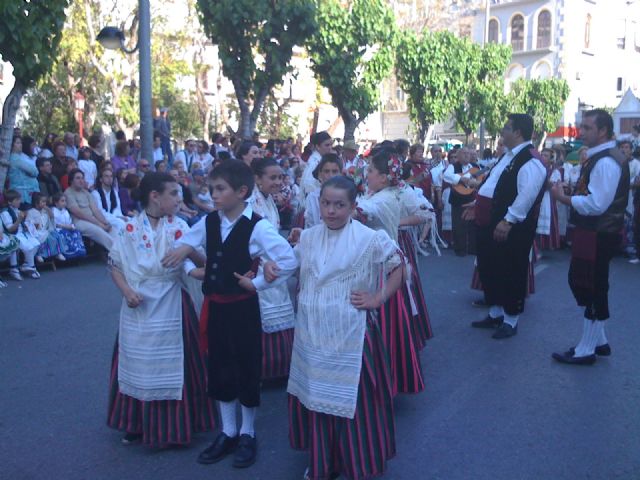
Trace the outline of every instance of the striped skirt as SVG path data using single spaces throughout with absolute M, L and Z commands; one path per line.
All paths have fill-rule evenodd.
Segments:
M 417 315 L 413 316 L 414 338 L 420 351 L 423 348 L 427 340 L 433 337 L 433 334 L 427 307 L 425 302 L 420 274 L 418 268 L 417 257 L 413 238 L 410 232 L 406 230 L 400 230 L 398 240 L 399 246 L 409 260 L 411 267 L 411 292 L 417 311 Z
M 550 231 L 549 235 L 537 235 L 538 243 L 541 250 L 556 250 L 561 248 L 561 240 L 559 226 L 557 205 L 555 200 L 551 198 L 550 203 L 551 220 L 550 218 Z
M 57 255 L 61 254 L 63 250 L 63 241 L 60 235 L 57 231 L 50 231 L 46 239 L 40 246 L 38 250 L 37 255 L 42 257 L 46 259 Z
M 383 342 L 389 355 L 391 376 L 394 396 L 398 393 L 418 393 L 424 389 L 424 384 L 418 351 L 411 326 L 412 321 L 406 309 L 407 301 L 407 289 L 405 285 L 391 296 L 380 309 L 380 326 Z
M 270 333 L 262 332 L 262 371 L 261 376 L 262 380 L 270 380 L 288 377 L 290 366 L 292 353 L 294 334 L 294 329 L 292 328 Z
M 143 434 L 142 443 L 153 447 L 190 444 L 192 433 L 214 430 L 214 406 L 206 393 L 206 369 L 205 360 L 198 347 L 198 321 L 189 296 L 182 290 L 182 306 L 184 353 L 184 372 L 183 400 L 142 401 L 120 393 L 118 386 L 118 343 L 116 339 L 111 370 L 107 425 L 114 429 L 133 434 Z
M 369 317 L 363 347 L 363 358 L 355 414 L 353 419 L 344 418 L 309 410 L 294 396 L 289 395 L 289 437 L 291 446 L 295 449 L 309 451 L 309 477 L 315 480 L 328 479 L 331 474 L 340 474 L 349 479 L 363 479 L 384 474 L 387 461 L 395 455 L 395 430 L 391 384 L 388 361 L 378 326 Z

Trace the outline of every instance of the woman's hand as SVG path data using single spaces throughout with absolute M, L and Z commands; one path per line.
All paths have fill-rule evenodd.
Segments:
M 294 246 L 298 244 L 300 240 L 301 232 L 302 234 L 302 229 L 298 228 L 293 228 L 290 233 L 287 240 L 290 244 Z
M 356 308 L 360 310 L 371 310 L 379 308 L 382 304 L 382 302 L 379 293 L 372 294 L 368 292 L 362 291 L 355 291 L 351 292 L 350 299 L 352 305 Z
M 241 275 L 234 271 L 235 278 L 239 280 L 238 281 L 239 286 L 246 290 L 250 292 L 256 292 L 256 289 L 252 281 L 252 277 L 256 276 L 252 272 L 248 272 L 243 275 Z
M 143 301 L 143 297 L 132 289 L 128 289 L 125 293 L 125 299 L 129 308 L 137 308 Z

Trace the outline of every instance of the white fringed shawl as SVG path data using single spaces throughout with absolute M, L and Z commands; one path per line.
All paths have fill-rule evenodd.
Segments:
M 374 231 L 355 221 L 351 221 L 342 229 L 334 232 L 321 224 L 303 232 L 296 252 L 301 262 L 298 308 L 293 351 L 288 388 L 288 392 L 296 397 L 310 410 L 353 419 L 356 406 L 366 325 L 367 311 L 355 309 L 350 302 L 351 291 L 377 291 L 380 286 L 380 278 L 386 278 L 386 274 L 401 263 L 397 246 L 384 231 Z
M 375 230 L 383 230 L 388 234 L 390 238 L 397 242 L 399 222 L 401 215 L 398 187 L 388 187 L 380 191 L 366 197 L 358 199 L 357 204 L 358 209 L 366 216 L 367 220 L 366 225 Z

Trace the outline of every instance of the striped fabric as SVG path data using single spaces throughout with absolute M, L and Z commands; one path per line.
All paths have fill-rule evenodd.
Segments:
M 419 314 L 414 317 L 415 335 L 416 344 L 419 350 L 423 348 L 427 340 L 433 337 L 430 319 L 425 300 L 419 271 L 417 261 L 417 257 L 411 232 L 407 230 L 400 230 L 398 243 L 401 249 L 411 264 L 411 291 Z
M 292 353 L 294 334 L 294 329 L 292 328 L 272 333 L 262 333 L 262 372 L 261 376 L 262 380 L 270 380 L 288 377 Z
M 59 234 L 55 231 L 51 231 L 44 242 L 40 246 L 38 250 L 37 255 L 47 259 L 54 256 L 58 255 L 62 253 L 62 240 Z
M 206 371 L 205 360 L 198 348 L 198 327 L 196 314 L 187 294 L 182 290 L 182 308 L 185 367 L 185 380 L 182 400 L 169 400 L 144 402 L 120 393 L 118 387 L 118 341 L 116 340 L 111 368 L 107 425 L 111 428 L 125 432 L 143 435 L 142 443 L 154 447 L 170 445 L 185 445 L 190 443 L 192 432 L 212 431 L 215 425 L 213 405 L 206 392 Z
M 387 300 L 380 310 L 380 327 L 383 341 L 389 356 L 392 382 L 394 395 L 398 393 L 417 393 L 424 390 L 424 384 L 421 366 L 411 327 L 411 320 L 406 309 L 406 297 L 403 292 L 406 288 L 399 290 Z
M 354 418 L 350 419 L 312 411 L 303 406 L 295 396 L 289 395 L 289 435 L 291 447 L 300 450 L 309 450 L 309 477 L 314 480 L 327 479 L 333 473 L 338 473 L 347 478 L 356 480 L 382 475 L 386 468 L 387 461 L 395 455 L 395 431 L 391 385 L 388 361 L 378 327 L 369 316 L 363 347 L 363 366 L 360 377 L 357 404 Z

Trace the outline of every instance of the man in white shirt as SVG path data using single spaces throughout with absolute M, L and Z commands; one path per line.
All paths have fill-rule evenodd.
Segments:
M 182 161 L 186 171 L 189 172 L 191 171 L 193 163 L 197 161 L 196 140 L 190 139 L 185 142 L 185 149 L 176 153 L 174 163 L 178 161 Z
M 584 307 L 583 333 L 580 342 L 574 347 L 563 353 L 553 353 L 553 358 L 562 363 L 578 365 L 592 365 L 596 360 L 596 355 L 607 356 L 612 353 L 606 337 L 604 321 L 609 318 L 608 298 L 609 282 L 609 263 L 620 246 L 621 240 L 620 232 L 623 226 L 629 188 L 629 163 L 616 147 L 613 137 L 613 119 L 605 110 L 596 109 L 584 113 L 580 132 L 587 150 L 588 159 L 581 169 L 581 176 L 573 196 L 566 195 L 562 184 L 552 187 L 551 192 L 556 200 L 571 207 L 571 222 L 575 225 L 571 264 L 569 270 L 569 284 L 578 305 Z
M 457 256 L 464 256 L 468 253 L 475 253 L 475 231 L 471 221 L 463 218 L 464 207 L 463 206 L 473 201 L 474 196 L 474 192 L 464 194 L 457 191 L 455 186 L 460 185 L 468 187 L 472 178 L 469 172 L 472 168 L 477 167 L 476 163 L 471 163 L 471 151 L 465 147 L 458 150 L 457 158 L 457 162 L 448 166 L 444 172 L 443 180 L 451 185 L 452 189 L 449 198 L 449 202 L 453 208 L 451 213 L 454 251 Z
M 67 132 L 64 135 L 63 139 L 66 149 L 66 156 L 73 159 L 78 160 L 78 149 L 75 145 L 75 137 L 73 133 Z
M 164 154 L 162 148 L 162 138 L 159 132 L 155 132 L 153 139 L 153 163 L 155 166 L 156 162 L 164 160 Z
M 493 167 L 486 180 L 479 188 L 475 206 L 475 222 L 477 229 L 477 263 L 486 303 L 490 308 L 486 319 L 471 323 L 474 328 L 498 328 L 491 338 L 504 339 L 516 335 L 519 316 L 523 313 L 527 291 L 529 256 L 536 230 L 539 208 L 543 195 L 547 172 L 530 141 L 533 130 L 533 118 L 525 114 L 510 114 L 501 133 L 506 152 Z

